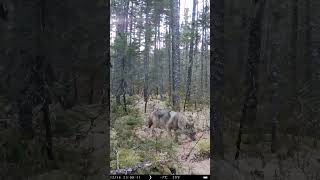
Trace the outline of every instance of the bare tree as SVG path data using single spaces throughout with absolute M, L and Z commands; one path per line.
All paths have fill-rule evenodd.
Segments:
M 213 21 L 215 22 L 213 25 L 213 31 L 214 37 L 213 35 L 212 41 L 215 43 L 212 49 L 212 52 L 214 60 L 210 62 L 210 67 L 211 71 L 210 76 L 211 92 L 213 93 L 210 97 L 210 118 L 212 123 L 211 127 L 213 128 L 212 133 L 213 131 L 214 137 L 210 143 L 214 144 L 214 150 L 215 158 L 220 159 L 224 159 L 223 141 L 223 137 L 222 120 L 223 120 L 221 112 L 221 89 L 224 82 L 224 63 L 225 58 L 224 39 L 224 17 L 225 5 L 223 0 L 216 0 L 211 3 L 214 8 L 213 13 Z
M 150 10 L 151 6 L 149 1 L 146 1 L 146 7 L 145 11 L 146 17 L 146 22 L 145 26 L 146 30 L 145 37 L 145 41 L 144 58 L 144 95 L 145 107 L 145 111 L 146 113 L 148 99 L 149 93 L 148 82 L 149 84 L 149 61 L 150 41 L 151 37 L 150 16 Z
M 242 110 L 242 114 L 240 119 L 240 123 L 237 142 L 236 141 L 236 146 L 237 150 L 235 155 L 235 159 L 238 159 L 240 153 L 240 149 L 242 133 L 244 122 L 247 122 L 251 124 L 255 123 L 256 119 L 258 100 L 257 96 L 258 88 L 258 66 L 260 62 L 261 30 L 262 21 L 265 3 L 265 0 L 255 1 L 253 5 L 254 5 L 254 15 L 250 18 L 249 41 L 249 46 L 247 66 L 246 73 L 246 82 L 248 83 L 246 93 L 246 98 Z M 246 121 L 246 119 L 250 120 L 251 121 Z M 250 115 L 250 119 L 248 118 Z
M 190 97 L 192 74 L 193 63 L 194 51 L 194 45 L 195 27 L 195 16 L 197 0 L 193 0 L 193 5 L 192 18 L 192 22 L 191 37 L 190 42 L 189 59 L 188 70 L 187 74 L 186 91 L 185 101 L 184 105 L 184 109 L 185 111 L 186 104 L 190 101 Z
M 172 86 L 172 100 L 174 109 L 178 111 L 180 110 L 180 97 L 179 95 L 181 75 L 180 74 L 180 48 L 179 50 L 180 42 L 179 21 L 179 11 L 180 13 L 179 5 L 179 1 L 177 0 L 172 0 L 171 3 L 171 16 L 172 36 L 172 73 L 173 79 Z

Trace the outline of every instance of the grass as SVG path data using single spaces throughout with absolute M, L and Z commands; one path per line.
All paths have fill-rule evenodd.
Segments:
M 152 162 L 152 167 L 142 170 L 141 170 L 136 173 L 161 174 L 170 174 L 169 168 L 175 163 L 165 163 L 165 165 L 158 162 L 163 161 L 167 162 L 171 161 L 175 158 L 177 147 L 173 141 L 174 140 L 163 139 L 147 138 L 144 140 L 139 139 L 134 133 L 136 129 L 140 129 L 144 124 L 144 120 L 138 109 L 132 105 L 134 104 L 134 101 L 128 101 L 127 112 L 125 112 L 121 105 L 112 104 L 112 113 L 111 148 L 111 168 L 116 170 L 117 158 L 117 152 L 118 156 L 119 168 L 124 168 L 133 167 L 138 164 L 142 162 L 148 161 Z
M 210 153 L 210 140 L 208 139 L 202 139 L 198 142 L 197 147 L 197 149 L 200 157 L 209 157 Z

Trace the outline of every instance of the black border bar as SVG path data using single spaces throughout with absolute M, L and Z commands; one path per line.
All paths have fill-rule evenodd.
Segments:
M 183 180 L 187 179 L 200 180 L 210 180 L 210 175 L 110 175 L 110 180 Z

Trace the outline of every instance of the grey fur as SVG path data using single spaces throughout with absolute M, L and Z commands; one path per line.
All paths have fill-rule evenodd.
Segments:
M 155 110 L 149 115 L 148 120 L 148 127 L 153 129 L 154 128 L 166 129 L 171 137 L 172 137 L 172 133 L 171 135 L 172 130 L 174 131 L 175 135 L 175 141 L 178 141 L 178 137 L 180 134 L 184 134 L 194 141 L 195 139 L 195 134 L 194 130 L 193 123 L 191 123 L 183 113 L 179 112 L 170 111 L 165 109 L 159 109 Z

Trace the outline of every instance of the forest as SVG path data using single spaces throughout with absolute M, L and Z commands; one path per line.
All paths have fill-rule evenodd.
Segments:
M 108 133 L 108 85 L 108 68 L 107 37 L 108 27 L 106 9 L 110 8 L 109 3 L 104 1 L 68 0 L 35 0 L 31 1 L 9 0 L 0 0 L 0 179 L 11 180 L 22 180 L 26 179 L 39 180 L 45 179 L 49 180 L 64 179 L 103 179 L 106 171 L 107 157 L 106 157 Z
M 209 96 L 209 84 L 210 20 L 210 2 L 206 0 L 155 0 L 151 1 L 141 0 L 112 0 L 111 5 L 110 30 L 111 40 L 110 52 L 111 60 L 111 133 L 110 137 L 111 147 L 110 152 L 111 174 L 123 173 L 130 168 L 133 174 L 210 174 Z M 194 122 L 194 131 L 197 140 L 191 142 L 179 138 L 179 142 L 175 142 L 162 128 L 155 128 L 156 136 L 151 136 L 151 130 L 147 126 L 149 114 L 158 109 L 180 112 Z
M 314 0 L 113 0 L 109 1 L 63 0 L 34 0 L 30 1 L 10 0 L 0 0 L 0 179 L 12 180 L 29 179 L 76 179 L 107 179 L 109 174 L 121 174 L 125 172 L 133 174 L 211 174 L 211 178 L 219 180 L 320 180 L 320 174 L 320 35 L 320 0 Z M 176 127 L 185 127 L 185 133 L 174 139 L 166 129 L 154 127 L 156 120 L 162 120 L 166 117 L 171 120 L 181 120 L 186 123 Z
M 319 170 L 320 166 L 319 129 L 320 121 L 320 58 L 319 54 L 320 16 L 319 12 L 320 2 L 316 0 L 285 0 L 281 1 L 271 0 L 246 0 L 242 1 L 232 0 L 212 0 L 211 5 L 211 38 L 210 86 L 210 115 L 213 149 L 212 156 L 212 171 L 213 179 L 229 180 L 233 179 L 242 180 L 252 179 L 289 180 L 295 179 L 304 180 L 316 180 L 320 178 Z

